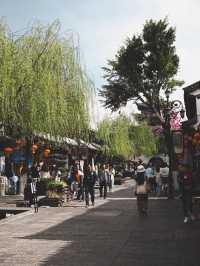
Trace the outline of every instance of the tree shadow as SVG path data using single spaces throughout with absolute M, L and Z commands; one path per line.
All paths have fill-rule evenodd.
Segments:
M 90 210 L 84 214 L 74 217 L 46 230 L 23 238 L 28 239 L 38 239 L 52 241 L 56 240 L 63 241 L 70 243 L 56 251 L 39 264 L 45 266 L 53 265 L 78 266 L 110 266 L 108 265 L 122 266 L 135 265 L 140 266 L 157 265 L 162 266 L 177 265 L 181 266 L 186 265 L 200 265 L 198 264 L 193 264 L 200 256 L 199 251 L 200 231 L 199 224 L 195 223 L 188 225 L 183 225 L 182 220 L 182 211 L 180 201 L 150 201 L 150 212 L 148 217 L 142 218 L 138 217 L 135 201 L 127 199 L 127 200 L 112 200 L 96 208 Z M 121 197 L 128 194 L 123 191 L 113 193 L 113 197 Z

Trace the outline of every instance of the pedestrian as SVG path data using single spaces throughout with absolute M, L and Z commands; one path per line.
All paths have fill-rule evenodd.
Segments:
M 24 201 L 25 207 L 29 207 L 30 197 L 29 196 L 29 192 L 28 185 L 26 182 L 24 189 Z
M 112 185 L 111 174 L 109 164 L 106 165 L 106 170 L 108 174 L 108 175 L 107 185 L 110 193 L 112 190 Z
M 38 212 L 38 201 L 37 196 L 36 181 L 35 183 L 33 179 L 31 179 L 30 185 L 32 197 L 32 202 L 34 206 L 35 213 Z
M 38 211 L 38 202 L 37 193 L 34 193 L 33 196 L 33 201 L 35 213 L 39 212 Z
M 95 168 L 94 170 L 90 164 L 86 164 L 84 167 L 84 173 L 83 184 L 85 193 L 86 207 L 89 207 L 89 194 L 91 201 L 93 207 L 95 203 L 95 194 L 94 187 L 96 180 L 97 176 L 96 175 Z
M 78 184 L 78 190 L 77 199 L 80 201 L 84 201 L 84 184 L 83 186 L 84 175 L 83 170 L 82 170 L 80 165 L 79 164 L 76 174 L 76 180 Z
M 40 173 L 40 177 L 46 179 L 50 178 L 50 174 L 49 167 L 47 164 L 48 163 L 43 163 L 45 164 L 42 164 Z
M 99 181 L 100 189 L 99 187 L 100 193 L 100 198 L 104 197 L 105 200 L 107 196 L 107 189 L 109 178 L 109 174 L 107 169 L 106 168 L 105 164 L 104 164 L 99 171 L 99 177 L 98 175 Z
M 52 178 L 56 180 L 58 173 L 58 168 L 56 164 L 53 164 L 51 168 L 50 174 Z
M 145 169 L 143 165 L 139 165 L 137 168 L 136 181 L 136 186 L 137 204 L 138 212 L 140 216 L 147 215 L 148 207 L 148 195 L 147 184 L 145 172 Z
M 79 186 L 77 181 L 79 177 L 77 174 L 78 170 L 78 168 L 76 164 L 75 164 L 71 166 L 67 177 L 67 184 L 69 185 L 70 189 L 71 199 L 73 200 L 78 197 L 77 196 L 79 187 Z
M 157 196 L 160 196 L 162 183 L 161 179 L 160 170 L 160 166 L 157 166 L 155 170 L 156 184 L 156 192 Z
M 110 182 L 109 187 L 109 191 L 111 192 L 114 185 L 114 182 L 115 170 L 113 166 L 110 166 L 109 169 Z
M 27 184 L 25 185 L 24 194 L 24 199 L 26 203 L 27 201 L 30 208 L 32 204 L 33 206 L 34 204 L 34 208 L 37 200 L 37 199 L 34 198 L 37 197 L 36 183 L 34 182 L 32 178 L 29 177 L 27 180 Z
M 154 184 L 156 184 L 155 177 L 154 169 L 153 168 L 152 163 L 149 163 L 148 167 L 147 165 L 146 174 L 145 172 L 147 179 L 147 180 L 150 186 L 151 192 L 155 192 L 156 188 L 155 190 L 156 185 Z
M 10 179 L 11 183 L 12 189 L 13 194 L 16 195 L 17 193 L 17 184 L 19 179 L 17 175 L 14 174 Z
M 192 176 L 192 172 L 189 165 L 185 163 L 181 163 L 183 164 L 179 164 L 178 168 L 179 172 L 178 179 L 179 177 L 181 191 L 183 208 L 184 216 L 184 223 L 186 223 L 190 221 L 188 220 L 193 220 L 196 218 L 193 216 L 192 207 L 192 191 L 193 183 Z
M 161 191 L 165 194 L 163 195 L 167 195 L 168 189 L 169 172 L 169 168 L 167 164 L 167 163 L 163 163 L 162 167 L 160 169 L 160 176 L 162 184 L 161 189 Z
M 40 176 L 39 168 L 37 164 L 38 163 L 34 163 L 32 167 L 30 169 L 29 174 L 32 179 L 36 181 L 39 180 Z

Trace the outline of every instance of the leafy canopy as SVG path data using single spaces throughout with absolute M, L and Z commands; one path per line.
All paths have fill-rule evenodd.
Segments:
M 133 156 L 138 156 L 142 154 L 145 155 L 151 155 L 157 152 L 157 139 L 153 135 L 152 130 L 145 124 L 143 124 L 136 126 L 126 117 L 121 115 L 113 120 L 109 119 L 105 119 L 99 123 L 97 133 L 98 138 L 102 141 L 102 148 L 105 155 L 112 156 L 120 156 L 127 159 Z
M 150 20 L 145 23 L 141 35 L 133 35 L 133 37 L 127 39 L 125 45 L 122 46 L 117 53 L 114 60 L 108 60 L 108 67 L 104 67 L 105 75 L 104 77 L 107 82 L 100 91 L 100 96 L 104 97 L 104 106 L 115 111 L 130 100 L 132 100 L 136 103 L 144 103 L 161 119 L 161 111 L 162 93 L 168 90 L 171 92 L 178 86 L 183 85 L 182 81 L 177 80 L 174 78 L 177 73 L 179 64 L 179 59 L 174 45 L 175 39 L 175 29 L 169 26 L 167 19 L 156 21 Z
M 67 37 L 60 35 L 60 23 L 57 21 L 49 25 L 44 25 L 36 23 L 23 34 L 14 33 L 1 21 L 0 26 L 0 121 L 7 135 L 21 134 L 30 135 L 36 132 L 41 132 L 48 133 L 53 136 L 83 137 L 87 135 L 89 125 L 88 102 L 88 96 L 92 90 L 92 86 L 80 64 L 79 55 L 79 48 L 74 46 L 72 36 Z

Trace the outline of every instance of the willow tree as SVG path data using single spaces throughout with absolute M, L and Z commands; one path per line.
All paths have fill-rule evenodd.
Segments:
M 19 35 L 12 33 L 8 27 L 1 22 L 0 29 L 0 120 L 6 134 L 11 135 L 21 134 L 30 135 L 36 132 L 43 132 L 55 136 L 66 136 L 78 138 L 87 136 L 89 124 L 88 107 L 87 98 L 91 91 L 92 87 L 80 63 L 79 50 L 74 44 L 72 38 L 63 37 L 60 32 L 60 23 L 56 21 L 50 25 L 44 25 L 37 23 L 23 34 Z
M 158 148 L 158 140 L 154 135 L 150 127 L 145 124 L 135 125 L 132 123 L 130 119 L 122 115 L 112 120 L 110 119 L 105 119 L 99 124 L 97 134 L 98 138 L 102 141 L 103 152 L 107 155 L 112 156 L 120 156 L 126 159 L 135 156 L 145 155 L 150 156 L 156 153 Z
M 103 149 L 104 153 L 110 156 L 121 156 L 125 159 L 129 159 L 127 158 L 131 155 L 132 149 L 131 142 L 129 136 L 129 123 L 128 119 L 123 116 L 119 116 L 119 117 L 113 120 L 109 119 L 104 120 L 99 124 L 97 134 L 98 138 L 102 141 L 103 145 Z
M 159 138 L 155 136 L 152 130 L 147 124 L 143 123 L 136 126 L 135 125 L 131 125 L 129 129 L 130 134 L 129 136 L 132 144 L 133 150 L 133 154 L 134 156 L 138 156 L 143 155 L 150 156 L 157 153 L 159 146 Z

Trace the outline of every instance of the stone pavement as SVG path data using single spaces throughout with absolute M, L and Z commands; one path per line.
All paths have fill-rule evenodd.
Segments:
M 30 212 L 18 215 L 13 219 L 5 220 L 0 223 L 0 265 L 38 265 L 93 266 L 186 266 L 200 266 L 200 254 L 199 250 L 200 238 L 200 222 L 195 222 L 187 225 L 183 224 L 181 202 L 178 200 L 150 200 L 149 212 L 149 216 L 144 218 L 139 218 L 137 214 L 136 203 L 133 194 L 132 189 L 128 188 L 113 193 L 106 201 L 99 199 L 95 208 L 86 209 L 82 207 L 45 208 L 41 208 L 38 214 L 34 214 Z
M 0 208 L 14 208 L 19 209 L 17 208 L 16 207 L 16 203 L 22 203 L 24 198 L 23 195 L 7 195 L 5 196 L 0 196 Z M 113 188 L 113 192 L 124 189 L 125 188 L 129 186 L 129 185 L 133 186 L 134 184 L 134 180 L 129 178 L 125 178 L 127 179 L 124 179 L 124 183 L 121 185 L 115 185 Z M 80 202 L 75 200 L 71 201 L 71 199 L 68 203 L 64 204 L 64 206 L 75 207 L 84 206 L 84 203 L 78 203 Z M 99 189 L 95 189 L 95 195 L 98 199 L 99 195 Z M 38 197 L 41 198 L 41 197 L 42 196 Z

